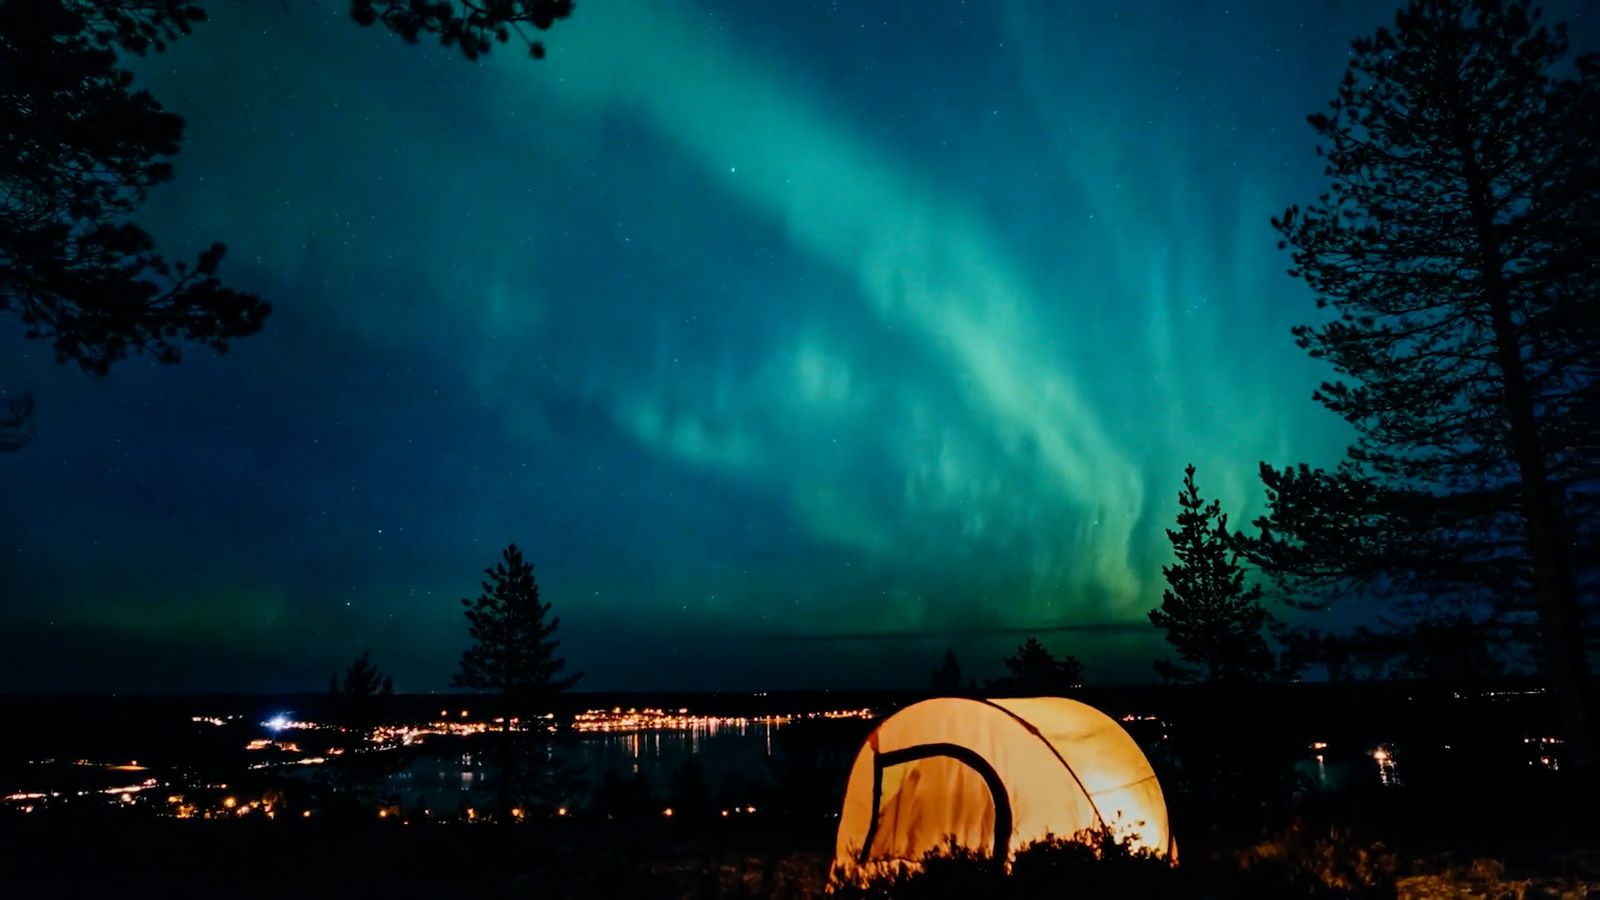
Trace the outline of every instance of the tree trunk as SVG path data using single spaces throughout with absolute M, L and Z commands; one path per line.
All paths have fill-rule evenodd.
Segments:
M 512 759 L 509 715 L 504 715 L 501 737 L 499 741 L 499 767 L 498 804 L 497 817 L 502 824 L 512 822 L 511 809 L 511 792 L 510 788 Z
M 1520 360 L 1513 345 L 1509 355 L 1503 347 L 1500 351 L 1502 366 L 1508 368 L 1506 394 L 1515 458 L 1521 481 L 1526 544 L 1531 562 L 1545 665 L 1562 717 L 1571 765 L 1580 770 L 1593 771 L 1597 763 L 1588 669 L 1583 642 L 1581 617 L 1571 570 L 1562 513 L 1549 481 L 1542 450 L 1533 422 L 1531 401 L 1520 377 L 1514 380 L 1508 370 L 1514 365 L 1520 376 Z M 1490 301 L 1498 345 L 1504 342 L 1500 335 L 1511 328 L 1509 305 L 1504 298 Z
M 1570 766 L 1592 776 L 1598 763 L 1589 674 L 1582 633 L 1582 620 L 1572 571 L 1562 505 L 1549 479 L 1544 449 L 1536 420 L 1503 271 L 1504 259 L 1494 228 L 1489 186 L 1472 151 L 1469 137 L 1462 135 L 1462 148 L 1485 297 L 1489 307 L 1497 360 L 1502 372 L 1502 391 L 1523 504 L 1524 538 L 1531 564 L 1545 669 L 1560 711 Z

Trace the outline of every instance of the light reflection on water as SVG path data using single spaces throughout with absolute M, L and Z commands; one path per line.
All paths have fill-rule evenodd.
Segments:
M 731 779 L 757 781 L 766 777 L 776 724 L 755 723 L 747 725 L 664 731 L 583 734 L 561 752 L 564 764 L 579 768 L 579 776 L 590 785 L 598 784 L 609 771 L 626 777 L 641 773 L 654 791 L 665 792 L 675 771 L 691 756 L 698 762 L 707 783 L 714 789 Z M 488 755 L 463 754 L 449 757 L 421 757 L 406 769 L 389 777 L 389 784 L 407 806 L 423 801 L 446 811 L 479 803 L 494 793 L 492 759 Z
M 1371 752 L 1371 756 L 1377 767 L 1379 780 L 1382 785 L 1393 787 L 1402 785 L 1396 767 L 1396 763 L 1393 752 L 1388 745 L 1380 745 Z
M 674 772 L 692 757 L 697 761 L 706 781 L 714 790 L 732 779 L 755 783 L 768 777 L 775 733 L 782 723 L 754 720 L 738 723 L 716 723 L 688 728 L 584 733 L 561 752 L 564 764 L 578 768 L 580 778 L 592 787 L 612 771 L 624 777 L 640 774 L 658 794 L 669 790 Z M 422 757 L 406 770 L 392 776 L 389 783 L 407 805 L 426 800 L 443 809 L 470 806 L 493 794 L 492 759 L 465 754 L 455 757 Z M 1362 751 L 1349 747 L 1331 748 L 1317 741 L 1294 767 L 1314 790 L 1336 790 L 1374 782 L 1387 787 L 1403 786 L 1395 749 L 1386 742 Z
M 1365 752 L 1357 753 L 1350 748 L 1330 748 L 1326 743 L 1316 742 L 1311 746 L 1308 756 L 1295 763 L 1294 769 L 1315 790 L 1337 790 L 1359 785 L 1376 783 L 1386 787 L 1399 787 L 1403 784 L 1397 764 L 1395 749 L 1390 744 L 1381 744 Z

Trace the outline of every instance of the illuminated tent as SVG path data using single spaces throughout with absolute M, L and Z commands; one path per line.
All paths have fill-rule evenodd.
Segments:
M 868 738 L 853 764 L 846 791 L 836 845 L 837 872 L 847 878 L 897 864 L 918 862 L 928 850 L 945 847 L 950 836 L 961 846 L 1007 858 L 1023 845 L 1051 836 L 1069 838 L 1081 832 L 1105 829 L 1134 846 L 1176 858 L 1162 793 L 1150 764 L 1128 733 L 1114 720 L 1090 706 L 1062 697 L 988 700 L 948 698 L 918 702 L 883 721 Z

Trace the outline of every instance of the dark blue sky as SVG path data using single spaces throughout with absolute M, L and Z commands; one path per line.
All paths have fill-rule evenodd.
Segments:
M 1342 426 L 1308 398 L 1321 374 L 1293 345 L 1287 329 L 1314 314 L 1304 287 L 1286 277 L 1268 217 L 1321 190 L 1307 115 L 1331 99 L 1351 39 L 1390 19 L 1384 2 L 667 3 L 587 0 L 549 35 L 546 62 L 503 51 L 480 64 L 349 24 L 342 4 L 218 4 L 213 21 L 163 55 L 136 63 L 141 82 L 190 123 L 176 181 L 154 192 L 141 221 L 178 257 L 219 238 L 231 246 L 223 274 L 275 304 L 267 329 L 223 357 L 193 349 L 178 368 L 131 360 L 100 381 L 60 366 L 9 321 L 0 378 L 36 392 L 40 435 L 28 450 L 2 458 L 0 690 L 318 689 L 332 669 L 368 647 L 404 691 L 444 689 L 467 637 L 458 604 L 508 541 L 524 547 L 559 615 L 569 660 L 595 689 L 841 687 L 920 683 L 947 645 L 984 676 L 1029 628 L 1127 622 L 1127 630 L 1048 634 L 1046 643 L 1084 658 L 1091 681 L 1143 680 L 1160 645 L 1143 614 L 1158 602 L 1176 491 L 1185 462 L 1239 524 L 1260 512 L 1257 461 L 1331 463 L 1346 438 Z M 1573 22 L 1580 48 L 1593 23 Z

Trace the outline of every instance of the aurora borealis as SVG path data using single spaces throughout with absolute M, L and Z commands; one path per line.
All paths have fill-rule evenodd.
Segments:
M 1186 462 L 1238 525 L 1259 512 L 1258 461 L 1331 463 L 1345 442 L 1344 426 L 1308 398 L 1324 373 L 1293 345 L 1288 328 L 1315 315 L 1310 295 L 1289 277 L 1268 217 L 1321 190 L 1307 115 L 1333 95 L 1350 39 L 1390 19 L 1389 3 L 770 3 L 586 0 L 548 35 L 542 63 L 510 47 L 479 64 L 349 23 L 342 4 L 217 4 L 213 20 L 165 54 L 134 62 L 142 84 L 189 122 L 176 180 L 154 191 L 140 220 L 180 257 L 216 238 L 230 245 L 223 277 L 274 303 L 267 329 L 220 357 L 196 347 L 174 368 L 134 358 L 100 381 L 59 365 L 6 321 L 0 379 L 37 395 L 38 440 L 2 458 L 0 690 L 313 690 L 364 648 L 408 691 L 444 690 L 466 638 L 458 604 L 508 541 L 524 548 L 559 616 L 568 660 L 592 689 L 839 687 L 920 684 L 947 645 L 982 676 L 1031 628 L 1128 625 L 1045 634 L 1047 645 L 1083 658 L 1091 681 L 1146 679 L 1159 641 L 1143 617 L 1159 600 L 1175 494 Z M 1579 44 L 1592 24 L 1557 4 Z

